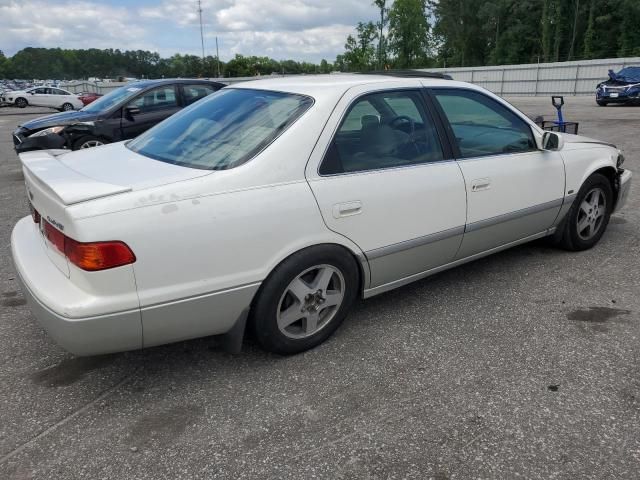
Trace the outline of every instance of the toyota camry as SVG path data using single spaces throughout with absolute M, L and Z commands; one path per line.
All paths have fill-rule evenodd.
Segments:
M 632 174 L 623 168 L 624 156 L 614 145 L 584 137 L 544 131 L 506 101 L 477 86 L 424 74 L 424 78 L 388 75 L 339 74 L 258 80 L 226 87 L 174 115 L 133 140 L 81 151 L 45 150 L 20 154 L 32 215 L 19 221 L 12 232 L 11 250 L 20 281 L 34 315 L 57 342 L 76 355 L 87 355 L 143 348 L 202 336 L 221 335 L 228 347 L 237 351 L 248 328 L 265 349 L 282 354 L 298 353 L 322 343 L 340 326 L 357 296 L 367 298 L 504 249 L 545 236 L 569 252 L 592 248 L 605 232 L 611 214 L 624 205 Z

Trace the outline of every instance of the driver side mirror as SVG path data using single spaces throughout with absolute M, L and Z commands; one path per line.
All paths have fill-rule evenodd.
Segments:
M 545 131 L 542 138 L 542 149 L 550 151 L 557 151 L 562 149 L 564 145 L 564 140 L 560 134 L 553 132 Z
M 128 106 L 126 107 L 125 108 L 125 113 L 127 117 L 132 119 L 134 116 L 140 114 L 140 108 L 136 106 Z

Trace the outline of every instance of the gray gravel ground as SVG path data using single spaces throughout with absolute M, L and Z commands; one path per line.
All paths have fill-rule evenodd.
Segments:
M 360 303 L 339 331 L 327 343 L 305 354 L 286 358 L 266 354 L 249 343 L 238 357 L 223 353 L 207 338 L 137 352 L 90 358 L 74 358 L 55 345 L 33 319 L 18 288 L 10 260 L 9 237 L 14 222 L 28 213 L 21 174 L 9 135 L 17 123 L 33 117 L 26 112 L 3 108 L 0 112 L 0 408 L 0 479 L 15 479 L 380 478 L 559 478 L 628 479 L 640 477 L 640 189 L 632 190 L 626 210 L 613 217 L 607 233 L 595 249 L 581 253 L 567 253 L 536 243 L 515 248 Z M 597 107 L 591 98 L 567 98 L 566 118 L 580 121 L 581 133 L 615 143 L 626 152 L 628 166 L 640 179 L 640 107 Z M 554 113 L 549 98 L 520 98 L 511 100 L 529 115 Z

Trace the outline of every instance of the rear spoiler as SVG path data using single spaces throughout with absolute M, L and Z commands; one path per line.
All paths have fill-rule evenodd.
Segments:
M 18 154 L 26 177 L 37 182 L 39 186 L 58 198 L 63 205 L 70 205 L 94 199 L 131 191 L 131 187 L 115 185 L 96 180 L 81 174 L 62 163 L 58 158 L 70 152 L 66 150 L 40 150 Z

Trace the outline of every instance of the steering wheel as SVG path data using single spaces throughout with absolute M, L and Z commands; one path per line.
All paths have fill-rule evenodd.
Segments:
M 405 145 L 410 145 L 415 152 L 416 156 L 420 154 L 420 149 L 416 143 L 415 128 L 415 124 L 414 120 L 410 117 L 405 115 L 399 115 L 392 119 L 389 123 L 389 127 L 395 128 L 394 125 L 402 121 L 404 122 L 408 122 L 410 127 L 410 133 L 408 134 L 408 138 Z
M 410 127 L 410 131 L 409 135 L 413 138 L 415 131 L 415 123 L 413 119 L 408 116 L 404 115 L 399 115 L 394 118 L 389 122 L 389 126 L 390 126 L 395 129 L 395 124 L 401 121 L 405 121 L 409 123 Z

